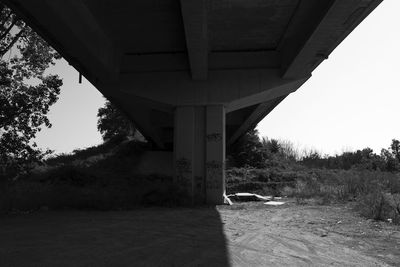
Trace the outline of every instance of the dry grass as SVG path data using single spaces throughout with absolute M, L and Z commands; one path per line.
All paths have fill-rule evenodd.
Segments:
M 244 192 L 250 192 L 270 195 L 294 197 L 300 205 L 312 200 L 320 204 L 326 204 L 353 201 L 357 202 L 357 210 L 366 217 L 377 220 L 383 220 L 398 224 L 400 224 L 400 175 L 396 173 L 374 171 L 342 170 L 300 169 L 296 170 L 274 169 L 270 170 L 242 168 L 240 169 L 232 169 L 227 171 L 227 190 L 229 193 Z

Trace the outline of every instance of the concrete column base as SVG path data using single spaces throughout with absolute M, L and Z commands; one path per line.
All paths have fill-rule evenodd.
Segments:
M 187 197 L 188 204 L 223 204 L 223 195 L 225 191 L 225 108 L 221 105 L 213 106 L 189 106 L 177 107 L 175 113 L 174 142 L 174 158 L 175 182 L 179 191 L 184 193 Z

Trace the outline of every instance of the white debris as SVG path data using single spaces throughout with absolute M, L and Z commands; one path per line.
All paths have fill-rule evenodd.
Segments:
M 233 205 L 232 201 L 230 200 L 228 196 L 224 193 L 223 195 L 224 199 L 224 204 Z
M 237 193 L 229 196 L 247 197 L 253 196 L 256 194 L 248 193 L 244 192 L 246 193 Z
M 272 200 L 273 197 L 269 196 L 263 196 L 255 194 L 254 194 L 258 199 L 266 201 Z
M 237 193 L 228 195 L 227 197 L 231 197 L 234 199 L 240 200 L 243 201 L 268 201 L 273 199 L 273 197 L 269 196 L 263 196 L 256 194 L 244 192 L 242 193 Z
M 264 204 L 269 205 L 277 206 L 285 204 L 285 202 L 277 201 L 267 201 L 269 202 L 265 202 Z

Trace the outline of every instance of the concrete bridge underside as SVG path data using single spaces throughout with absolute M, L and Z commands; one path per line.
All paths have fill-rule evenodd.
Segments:
M 311 77 L 311 73 L 382 0 L 189 0 L 146 0 L 134 1 L 112 0 L 7 0 L 6 2 L 52 45 L 104 95 L 123 110 L 132 120 L 145 137 L 153 143 L 155 149 L 174 151 L 175 181 L 190 197 L 192 203 L 222 204 L 225 190 L 224 177 L 225 147 L 231 145 L 248 130 L 252 128 L 289 94 L 295 91 Z

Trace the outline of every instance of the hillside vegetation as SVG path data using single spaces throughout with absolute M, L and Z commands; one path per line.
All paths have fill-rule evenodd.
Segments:
M 251 192 L 268 195 L 294 197 L 300 205 L 313 202 L 323 205 L 333 203 L 354 202 L 357 211 L 368 218 L 400 224 L 400 142 L 394 139 L 388 149 L 382 149 L 381 154 L 376 154 L 369 148 L 352 152 L 345 152 L 340 155 L 330 156 L 323 156 L 316 151 L 299 152 L 290 142 L 264 139 L 260 140 L 256 131 L 249 131 L 228 153 L 227 188 L 228 193 L 241 192 Z
M 323 205 L 335 203 L 353 202 L 358 212 L 369 218 L 400 224 L 400 176 L 399 143 L 394 139 L 389 149 L 383 149 L 380 155 L 375 154 L 369 148 L 334 156 L 322 156 L 313 150 L 300 154 L 290 142 L 271 139 L 259 139 L 256 131 L 250 131 L 238 143 L 227 151 L 227 168 L 226 175 L 227 193 L 250 192 L 266 195 L 295 198 L 298 204 L 314 203 Z M 130 209 L 139 205 L 165 205 L 169 206 L 180 205 L 185 197 L 173 186 L 172 178 L 158 174 L 150 175 L 137 175 L 135 163 L 143 152 L 151 148 L 146 142 L 130 141 L 117 136 L 97 146 L 82 150 L 77 150 L 70 154 L 57 155 L 47 159 L 42 166 L 37 166 L 31 171 L 10 180 L 6 192 L 1 198 L 0 206 L 3 212 L 29 211 L 41 209 Z

